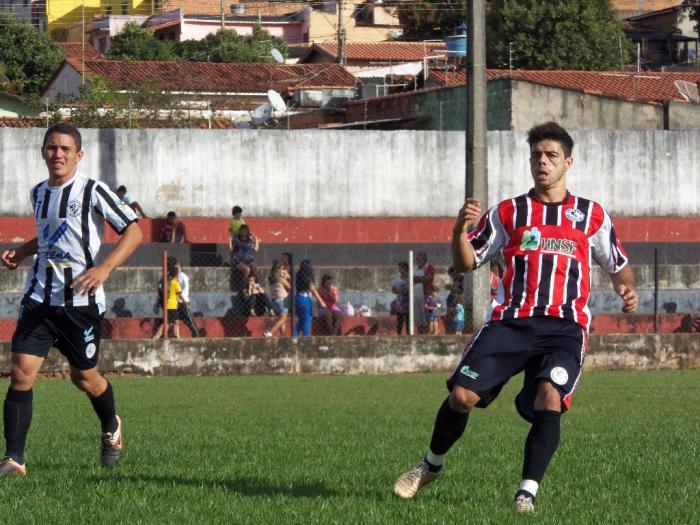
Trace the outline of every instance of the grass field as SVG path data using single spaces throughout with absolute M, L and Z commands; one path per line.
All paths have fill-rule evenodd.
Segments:
M 113 380 L 119 409 L 125 420 L 126 453 L 120 466 L 109 472 L 98 467 L 98 424 L 86 399 L 65 380 L 43 380 L 35 386 L 34 419 L 27 450 L 28 478 L 1 480 L 0 523 L 341 523 L 453 524 L 516 523 L 620 523 L 700 524 L 700 371 L 631 373 L 588 373 L 576 394 L 572 412 L 563 419 L 562 443 L 542 486 L 536 515 L 518 516 L 511 510 L 511 501 L 520 476 L 522 446 L 528 427 L 516 414 L 512 404 L 519 380 L 513 380 L 490 409 L 473 414 L 465 435 L 449 455 L 443 476 L 411 502 L 395 499 L 390 490 L 395 477 L 416 462 L 425 451 L 437 407 L 445 395 L 443 374 L 388 376 L 171 378 L 118 378 Z

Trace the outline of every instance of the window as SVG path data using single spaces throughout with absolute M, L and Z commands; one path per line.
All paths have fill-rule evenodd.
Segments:
M 128 2 L 126 1 L 122 1 L 121 4 L 121 13 L 122 15 L 126 15 L 128 12 Z

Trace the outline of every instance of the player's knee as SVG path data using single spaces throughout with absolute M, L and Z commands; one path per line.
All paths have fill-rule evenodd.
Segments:
M 535 410 L 540 410 L 561 411 L 561 396 L 558 390 L 548 380 L 544 380 L 539 383 L 534 405 Z
M 22 363 L 16 362 L 12 362 L 10 371 L 11 377 L 11 381 L 13 388 L 27 386 L 31 386 L 33 374 L 31 368 L 26 365 Z
M 478 402 L 480 398 L 477 394 L 472 391 L 465 388 L 455 387 L 451 393 L 449 403 L 452 410 L 465 413 L 470 411 Z

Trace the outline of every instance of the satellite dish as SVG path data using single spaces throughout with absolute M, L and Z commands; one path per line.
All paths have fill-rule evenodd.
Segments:
M 270 53 L 274 60 L 278 63 L 284 63 L 285 61 L 283 56 L 280 51 L 275 48 L 271 48 Z
M 267 91 L 267 97 L 271 105 L 274 109 L 276 111 L 283 114 L 286 114 L 287 108 L 285 101 L 282 99 L 281 95 L 274 90 L 271 89 Z
M 256 125 L 261 125 L 268 121 L 272 117 L 273 107 L 269 102 L 265 102 L 256 108 L 253 112 L 251 116 L 251 121 Z

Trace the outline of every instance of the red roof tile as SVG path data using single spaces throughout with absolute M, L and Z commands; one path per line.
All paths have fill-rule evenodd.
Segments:
M 401 42 L 393 41 L 391 42 L 346 42 L 345 55 L 347 61 L 390 62 L 405 62 L 420 61 L 426 56 L 433 56 L 435 50 L 445 50 L 445 42 Z M 325 42 L 312 45 L 306 55 L 317 51 L 336 59 L 338 50 L 337 43 Z
M 88 43 L 83 44 L 82 42 L 60 42 L 58 44 L 62 50 L 65 58 L 82 58 L 84 53 L 85 60 L 98 60 L 104 58 L 101 54 Z
M 46 121 L 44 119 L 36 118 L 18 118 L 0 117 L 0 128 L 24 128 L 41 127 L 46 125 Z
M 85 62 L 86 75 L 89 79 L 98 76 L 120 88 L 128 89 L 143 85 L 147 85 L 164 90 L 172 91 L 227 93 L 263 93 L 270 89 L 281 91 L 291 88 L 352 88 L 355 84 L 355 78 L 338 64 L 302 64 L 298 65 L 251 63 L 221 63 L 199 62 L 98 60 Z M 79 71 L 81 66 L 80 61 L 70 59 L 66 61 Z
M 501 77 L 509 77 L 543 85 L 579 91 L 592 94 L 643 102 L 686 101 L 677 88 L 674 82 L 681 80 L 695 84 L 700 81 L 700 72 L 635 72 L 617 71 L 515 70 L 511 73 L 507 70 L 488 70 L 487 75 L 488 80 Z M 430 70 L 431 87 L 443 85 L 450 86 L 464 84 L 466 77 L 465 72 L 447 72 L 439 70 Z

